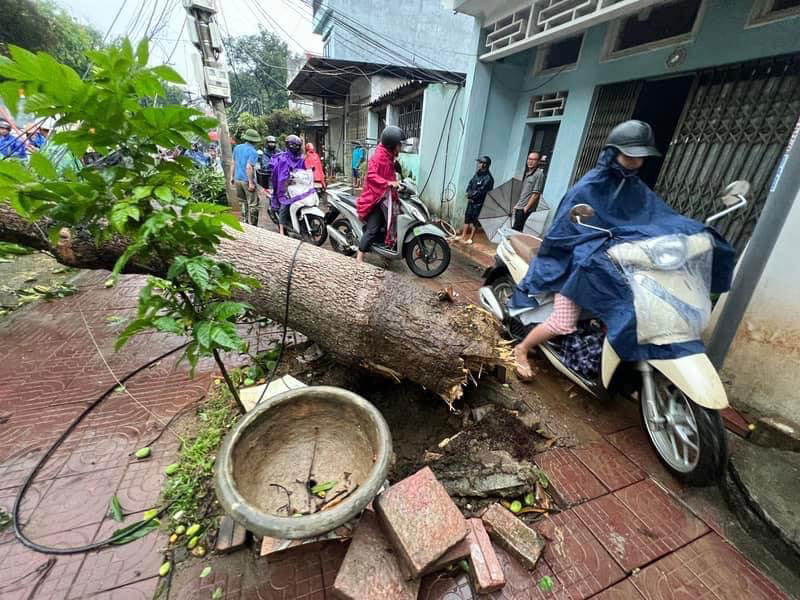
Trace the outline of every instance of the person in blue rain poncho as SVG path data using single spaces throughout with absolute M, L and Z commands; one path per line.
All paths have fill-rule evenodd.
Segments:
M 530 380 L 534 376 L 527 355 L 536 346 L 553 338 L 574 332 L 583 308 L 605 323 L 609 342 L 622 360 L 630 361 L 677 357 L 704 351 L 701 340 L 660 345 L 638 343 L 632 292 L 623 274 L 605 253 L 612 245 L 670 234 L 692 235 L 706 230 L 703 224 L 680 215 L 673 210 L 637 176 L 646 157 L 659 156 L 651 127 L 642 121 L 625 121 L 612 130 L 596 165 L 568 191 L 560 204 L 552 225 L 526 275 L 515 290 L 510 303 L 513 308 L 536 306 L 552 299 L 555 308 L 548 319 L 535 327 L 515 349 L 516 373 L 521 380 Z M 709 229 L 714 241 L 711 293 L 720 293 L 729 289 L 734 265 L 734 250 L 714 231 Z M 584 223 L 613 230 L 613 238 L 601 231 L 592 230 L 571 221 L 569 212 L 576 204 L 589 204 L 595 214 Z

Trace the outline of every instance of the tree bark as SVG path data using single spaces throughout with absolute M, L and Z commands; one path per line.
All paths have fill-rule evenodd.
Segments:
M 288 325 L 313 340 L 336 360 L 345 364 L 364 367 L 389 377 L 409 379 L 440 395 L 448 402 L 460 397 L 470 371 L 501 364 L 498 330 L 491 317 L 479 308 L 440 302 L 434 293 L 395 274 L 307 244 L 299 248 L 292 266 L 292 258 L 300 241 L 244 224 L 245 231 L 219 245 L 217 258 L 229 262 L 242 273 L 260 280 L 262 286 L 242 299 L 252 304 L 258 313 L 283 323 L 290 267 L 292 272 L 289 296 Z M 21 219 L 7 203 L 0 203 L 0 240 L 15 242 L 52 252 L 59 262 L 72 267 L 110 269 L 125 247 L 125 239 L 115 238 L 98 247 L 86 232 L 65 229 L 58 245 L 53 248 L 46 239 L 47 223 L 32 224 Z M 129 272 L 160 272 L 158 266 L 132 264 Z

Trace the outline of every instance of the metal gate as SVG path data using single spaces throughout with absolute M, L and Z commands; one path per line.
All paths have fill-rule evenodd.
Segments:
M 573 173 L 572 184 L 579 179 L 595 166 L 606 139 L 612 128 L 621 122 L 631 118 L 638 97 L 642 87 L 643 81 L 633 81 L 602 86 L 596 89 L 593 107 L 582 145 L 580 154 Z
M 748 207 L 717 222 L 716 227 L 740 253 L 750 238 L 766 199 L 772 175 L 800 113 L 800 54 L 707 70 L 697 74 L 659 175 L 655 190 L 683 215 L 702 220 L 720 206 L 715 202 L 723 186 L 732 180 L 747 179 L 752 186 Z

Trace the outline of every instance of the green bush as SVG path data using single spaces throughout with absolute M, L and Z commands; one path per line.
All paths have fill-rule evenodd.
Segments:
M 191 196 L 195 202 L 203 202 L 227 205 L 227 198 L 226 194 L 224 174 L 217 171 L 211 168 L 194 168 L 190 174 L 189 181 L 190 192 Z

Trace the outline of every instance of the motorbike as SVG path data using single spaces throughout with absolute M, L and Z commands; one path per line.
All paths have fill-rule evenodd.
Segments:
M 319 207 L 319 197 L 313 181 L 313 172 L 309 170 L 294 170 L 287 191 L 290 198 L 299 198 L 290 204 L 291 226 L 285 228 L 287 235 L 301 239 L 316 246 L 322 246 L 327 239 L 328 234 L 325 221 L 325 214 Z M 267 201 L 267 212 L 274 224 L 278 224 L 278 212 L 272 208 L 271 203 Z
M 607 400 L 618 394 L 638 401 L 641 422 L 650 443 L 661 463 L 680 480 L 690 485 L 709 485 L 721 475 L 727 460 L 726 442 L 720 411 L 729 406 L 726 393 L 716 369 L 705 353 L 658 360 L 644 360 L 634 363 L 623 362 L 605 336 L 603 324 L 582 313 L 576 334 L 555 338 L 539 346 L 539 350 L 560 373 L 598 399 Z M 611 243 L 605 249 L 613 265 L 623 273 L 631 290 L 639 335 L 644 335 L 660 344 L 698 340 L 710 317 L 709 281 L 713 239 L 707 231 L 689 235 L 669 234 L 631 242 L 613 243 L 614 231 L 585 223 L 595 214 L 589 204 L 578 204 L 570 211 L 570 219 L 579 226 L 605 233 Z M 525 276 L 543 241 L 535 236 L 513 232 L 497 248 L 494 267 L 487 268 L 479 294 L 481 305 L 501 321 L 507 335 L 515 342 L 520 342 L 534 326 L 546 320 L 553 309 L 552 302 L 533 308 L 515 309 L 509 305 L 514 288 Z M 748 181 L 735 181 L 726 187 L 721 198 L 725 208 L 705 220 L 706 226 L 747 204 Z M 592 341 L 600 362 L 595 369 L 581 369 L 571 353 Z
M 373 245 L 372 251 L 390 260 L 405 259 L 409 268 L 415 275 L 425 278 L 437 277 L 448 268 L 450 260 L 450 249 L 444 232 L 432 222 L 428 209 L 418 198 L 415 183 L 407 178 L 401 181 L 398 191 L 399 205 L 399 213 L 396 219 L 397 247 L 391 248 L 381 244 Z M 355 254 L 363 234 L 364 225 L 357 216 L 355 197 L 345 191 L 334 186 L 330 186 L 327 191 L 329 210 L 326 219 L 327 229 L 333 249 L 350 257 Z

